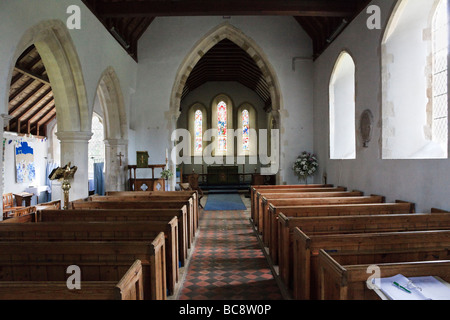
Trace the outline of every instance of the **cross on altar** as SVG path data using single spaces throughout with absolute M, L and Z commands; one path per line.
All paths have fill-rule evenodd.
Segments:
M 116 156 L 118 156 L 120 160 L 120 164 L 118 165 L 122 166 L 122 157 L 124 157 L 124 156 L 121 152 Z

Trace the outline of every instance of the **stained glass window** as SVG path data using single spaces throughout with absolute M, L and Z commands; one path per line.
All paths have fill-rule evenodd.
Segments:
M 242 139 L 243 151 L 249 151 L 249 128 L 250 130 L 249 121 L 249 114 L 248 110 L 243 110 L 242 113 L 242 128 L 243 130 L 242 135 Z
M 222 101 L 218 104 L 217 109 L 218 133 L 218 150 L 221 152 L 226 152 L 227 150 L 227 106 L 225 102 Z
M 195 113 L 195 118 L 194 122 L 195 130 L 195 153 L 200 153 L 203 151 L 202 146 L 202 139 L 203 131 L 202 133 L 203 123 L 203 116 L 201 111 L 197 110 Z

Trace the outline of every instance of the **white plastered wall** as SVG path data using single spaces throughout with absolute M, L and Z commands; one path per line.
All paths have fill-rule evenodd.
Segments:
M 316 182 L 321 182 L 323 174 L 327 174 L 327 181 L 336 185 L 342 185 L 348 188 L 361 190 L 368 194 L 377 194 L 384 195 L 387 201 L 404 200 L 416 203 L 416 210 L 429 212 L 431 207 L 450 209 L 450 200 L 448 196 L 448 181 L 450 181 L 450 160 L 446 159 L 438 160 L 406 160 L 382 159 L 382 98 L 381 89 L 382 85 L 381 76 L 381 41 L 388 19 L 395 4 L 395 0 L 375 0 L 370 4 L 380 6 L 382 30 L 368 30 L 366 23 L 369 16 L 364 10 L 314 63 L 314 135 L 315 151 L 318 155 L 320 165 L 318 174 L 315 176 Z M 330 160 L 328 149 L 329 138 L 328 108 L 329 108 L 327 79 L 330 78 L 336 59 L 343 49 L 348 49 L 352 54 L 356 67 L 356 125 L 358 126 L 361 114 L 366 109 L 370 109 L 374 116 L 374 123 L 372 139 L 369 143 L 368 148 L 364 148 L 358 133 L 357 140 L 356 160 Z

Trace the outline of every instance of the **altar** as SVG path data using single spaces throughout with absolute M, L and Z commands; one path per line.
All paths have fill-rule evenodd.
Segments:
M 240 185 L 240 176 L 238 170 L 238 166 L 234 165 L 228 166 L 207 166 L 207 185 Z

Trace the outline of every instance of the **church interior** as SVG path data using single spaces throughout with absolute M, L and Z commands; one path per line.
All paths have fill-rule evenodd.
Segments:
M 214 0 L 2 0 L 0 4 L 0 130 L 3 138 L 1 163 L 3 204 L 0 219 L 0 300 L 55 299 L 212 300 L 387 300 L 418 298 L 411 284 L 432 276 L 418 299 L 450 299 L 450 180 L 448 100 L 449 0 Z M 81 270 L 81 289 L 77 288 L 77 271 Z M 391 280 L 400 287 L 386 285 Z

